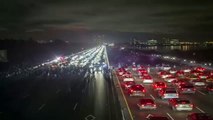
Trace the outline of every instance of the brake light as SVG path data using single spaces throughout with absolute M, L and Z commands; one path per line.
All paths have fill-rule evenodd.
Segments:
M 152 105 L 155 107 L 156 107 L 156 104 Z
M 191 104 L 190 103 L 190 107 L 193 107 L 195 105 Z
M 197 89 L 193 88 L 193 92 L 194 91 Z
M 131 89 L 130 92 L 134 92 L 135 91 Z
M 208 90 L 213 90 L 213 88 L 208 88 Z
M 143 107 L 144 107 L 144 104 L 140 105 Z
M 176 104 L 175 107 L 178 107 L 178 104 Z
M 141 91 L 145 93 L 146 92 L 144 88 L 143 90 Z

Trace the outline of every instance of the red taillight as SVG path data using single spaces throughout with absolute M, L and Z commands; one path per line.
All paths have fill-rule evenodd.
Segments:
M 135 91 L 131 89 L 130 92 L 134 92 Z
M 178 107 L 178 104 L 176 104 L 175 107 Z
M 145 93 L 146 92 L 144 88 L 143 90 L 141 91 Z
M 144 104 L 140 105 L 143 107 L 144 107 Z
M 195 105 L 191 104 L 190 103 L 190 107 L 193 107 Z
M 156 104 L 152 105 L 155 107 L 156 107 Z
M 194 91 L 197 89 L 193 88 L 193 92 Z

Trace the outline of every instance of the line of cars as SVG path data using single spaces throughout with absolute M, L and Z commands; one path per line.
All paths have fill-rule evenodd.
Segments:
M 165 82 L 170 83 L 178 88 L 179 92 L 183 92 L 182 93 L 186 92 L 191 93 L 195 93 L 196 89 L 195 87 L 199 87 L 203 89 L 203 91 L 207 92 L 208 93 L 213 93 L 213 72 L 205 69 L 206 68 L 200 67 L 196 67 L 194 68 L 190 68 L 178 69 L 172 69 L 172 68 L 168 70 L 160 70 L 157 72 L 158 76 L 164 80 Z
M 207 72 L 210 74 L 206 77 L 203 77 L 204 73 L 207 71 L 203 68 L 197 68 L 199 67 L 192 69 L 186 68 L 182 70 L 177 70 L 173 68 L 168 68 L 169 66 L 168 65 L 166 69 L 160 69 L 157 73 L 160 78 L 164 80 L 165 81 L 154 81 L 150 75 L 149 76 L 149 72 L 147 68 L 141 66 L 137 67 L 135 66 L 131 66 L 133 67 L 129 67 L 119 68 L 117 71 L 117 75 L 121 76 L 122 79 L 121 84 L 124 89 L 127 90 L 127 94 L 130 96 L 142 96 L 142 98 L 138 101 L 137 105 L 140 111 L 141 110 L 146 110 L 148 109 L 152 110 L 156 110 L 157 106 L 154 100 L 149 98 L 144 97 L 146 93 L 146 91 L 145 87 L 141 84 L 136 84 L 135 79 L 130 71 L 134 72 L 132 73 L 137 73 L 138 77 L 142 80 L 142 83 L 147 84 L 151 84 L 152 87 L 159 97 L 159 98 L 168 100 L 168 104 L 171 108 L 172 110 L 177 111 L 191 111 L 193 110 L 195 105 L 189 100 L 184 98 L 180 98 L 180 94 L 192 93 L 193 95 L 196 91 L 196 87 L 205 87 L 203 88 L 213 84 L 206 84 L 205 80 L 211 76 L 212 72 Z M 151 115 L 146 119 L 153 120 L 167 120 L 168 118 L 164 116 L 152 115 Z M 192 113 L 194 114 L 189 114 L 186 119 L 189 120 L 198 120 L 194 117 L 195 115 L 201 113 Z M 203 112 L 202 119 L 197 119 L 200 120 L 213 120 L 211 119 L 205 119 L 209 116 L 204 113 Z M 190 79 L 191 74 L 192 75 L 196 76 L 196 79 Z M 199 74 L 194 75 L 195 71 L 199 71 Z M 201 80 L 203 83 L 199 83 Z M 201 116 L 197 115 L 199 117 Z

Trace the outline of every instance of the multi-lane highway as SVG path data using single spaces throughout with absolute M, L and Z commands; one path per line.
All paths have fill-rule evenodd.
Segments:
M 180 94 L 180 98 L 188 99 L 189 100 L 194 104 L 194 106 L 193 110 L 189 112 L 185 111 L 173 111 L 169 105 L 167 100 L 163 100 L 158 96 L 156 91 L 154 91 L 151 85 L 152 84 L 144 84 L 136 71 L 133 71 L 131 67 L 133 61 L 134 63 L 146 66 L 150 66 L 150 73 L 149 73 L 152 77 L 154 81 L 165 81 L 157 75 L 157 71 L 155 65 L 164 63 L 165 64 L 169 63 L 172 67 L 174 64 L 176 68 L 179 69 L 185 65 L 179 63 L 168 61 L 170 62 L 152 56 L 150 55 L 145 55 L 142 53 L 132 54 L 131 51 L 126 50 L 122 50 L 124 51 L 110 49 L 110 50 L 107 51 L 117 51 L 115 52 L 111 52 L 112 57 L 113 56 L 117 55 L 117 59 L 111 57 L 110 61 L 118 68 L 119 67 L 118 62 L 121 64 L 125 65 L 129 65 L 129 72 L 131 72 L 135 80 L 136 84 L 142 84 L 144 87 L 145 85 L 146 93 L 145 97 L 130 97 L 125 89 L 120 86 L 123 93 L 123 99 L 126 99 L 126 106 L 129 110 L 128 113 L 130 116 L 129 120 L 130 119 L 138 120 L 145 119 L 149 114 L 156 115 L 160 115 L 168 117 L 171 120 L 182 120 L 186 119 L 187 115 L 190 113 L 196 112 L 203 113 L 210 113 L 212 116 L 213 100 L 212 102 L 213 97 L 212 94 L 207 94 L 206 91 L 205 92 L 203 88 L 196 88 L 196 93 L 194 94 Z M 139 110 L 137 103 L 138 103 L 140 98 L 150 98 L 154 100 L 156 102 L 157 106 L 157 110 Z M 122 83 L 123 77 L 118 75 L 116 72 L 117 69 L 115 69 L 114 74 L 115 78 L 114 79 L 120 83 Z M 167 86 L 172 86 L 169 84 L 167 84 Z M 116 63 L 113 62 L 116 61 Z
M 163 63 L 173 65 L 179 70 L 184 64 L 159 58 L 154 56 L 128 50 L 112 49 L 110 48 L 106 50 L 104 46 L 98 46 L 98 47 L 80 52 L 69 56 L 60 56 L 53 60 L 49 60 L 36 66 L 24 69 L 16 70 L 12 73 L 2 74 L 0 84 L 0 119 L 7 120 L 17 119 L 28 120 L 69 120 L 71 119 L 80 120 L 136 120 L 145 119 L 148 114 L 156 114 L 166 116 L 172 120 L 180 120 L 185 119 L 188 114 L 194 112 L 206 112 L 212 114 L 213 102 L 212 103 L 213 96 L 208 94 L 201 88 L 197 88 L 196 94 L 181 94 L 180 97 L 188 99 L 193 102 L 195 106 L 192 112 L 183 112 L 173 111 L 166 100 L 160 99 L 156 91 L 153 90 L 150 84 L 143 84 L 137 73 L 136 71 L 133 71 L 131 67 L 132 63 L 139 64 L 150 67 L 150 74 L 155 81 L 165 81 L 158 76 L 155 66 Z M 157 105 L 157 110 L 144 110 L 140 111 L 137 106 L 138 101 L 141 97 L 131 97 L 128 95 L 126 90 L 121 87 L 122 77 L 117 75 L 116 73 L 116 68 L 127 64 L 129 66 L 129 72 L 131 72 L 137 84 L 142 84 L 145 86 L 146 92 L 145 98 L 150 98 L 156 101 Z M 109 70 L 109 66 L 113 66 L 115 69 Z
M 70 56 L 62 56 L 57 58 L 33 67 L 7 74 L 0 82 L 0 120 L 12 120 L 16 119 L 27 120 L 91 120 L 95 119 L 106 120 L 120 119 L 120 113 L 116 111 L 120 107 L 115 104 L 116 100 L 114 98 L 117 96 L 111 96 L 114 92 L 111 84 L 108 72 L 104 70 L 100 63 L 101 58 L 106 59 L 103 57 L 105 48 L 100 46 L 95 48 L 87 50 L 74 54 Z

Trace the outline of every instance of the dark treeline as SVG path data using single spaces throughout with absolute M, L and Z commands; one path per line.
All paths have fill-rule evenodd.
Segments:
M 0 71 L 4 71 L 10 69 L 15 69 L 14 66 L 24 68 L 22 67 L 26 67 L 38 64 L 38 63 L 45 62 L 45 60 L 52 59 L 53 59 L 58 56 L 65 55 L 69 55 L 76 52 L 81 51 L 83 47 L 84 49 L 89 48 L 93 46 L 91 43 L 91 45 L 87 44 L 85 45 L 81 43 L 67 43 L 61 40 L 55 40 L 52 42 L 44 43 L 42 44 L 37 42 L 33 40 L 21 40 L 7 39 L 3 39 L 5 40 L 0 40 L 0 50 L 7 50 L 7 54 L 8 62 L 6 63 L 0 63 Z

